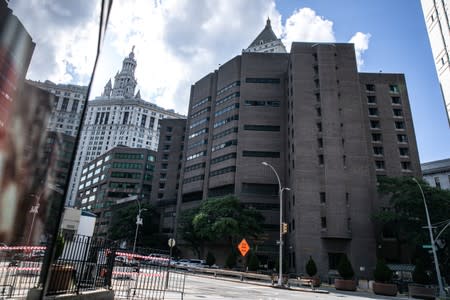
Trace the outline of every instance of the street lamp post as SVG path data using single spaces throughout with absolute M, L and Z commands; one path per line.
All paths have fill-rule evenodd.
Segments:
M 30 241 L 33 231 L 36 215 L 37 215 L 39 210 L 40 204 L 40 196 L 34 195 L 33 196 L 35 197 L 36 201 L 35 205 L 32 206 L 29 212 L 33 214 L 32 221 L 30 229 L 27 240 L 27 245 L 29 245 Z
M 278 286 L 283 286 L 282 276 L 283 272 L 282 256 L 283 252 L 283 239 L 282 234 L 283 236 L 282 227 L 282 217 L 283 211 L 282 194 L 284 190 L 290 190 L 290 188 L 286 187 L 281 188 L 281 182 L 278 174 L 273 166 L 266 162 L 262 162 L 263 165 L 270 167 L 275 174 L 278 182 L 279 190 L 280 212 L 279 220 L 280 224 L 279 233 L 279 271 Z
M 136 244 L 137 240 L 139 225 L 143 225 L 143 222 L 141 216 L 141 212 L 148 210 L 145 208 L 141 208 L 140 204 L 139 199 L 136 199 L 138 204 L 138 213 L 136 217 L 136 228 L 134 241 L 133 248 L 133 253 L 135 253 Z
M 445 292 L 443 288 L 442 280 L 440 271 L 439 266 L 438 258 L 437 257 L 435 245 L 435 241 L 433 237 L 432 227 L 429 214 L 427 205 L 423 190 L 417 179 L 413 177 L 412 180 L 418 185 L 421 192 L 424 204 L 428 227 L 431 243 L 431 245 L 434 261 L 439 288 L 439 291 L 440 297 L 445 297 Z

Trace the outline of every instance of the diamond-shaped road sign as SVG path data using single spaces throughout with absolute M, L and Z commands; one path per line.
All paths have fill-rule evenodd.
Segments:
M 248 253 L 249 249 L 250 251 L 250 247 L 249 245 L 245 239 L 245 238 L 239 243 L 238 248 L 238 249 L 243 257 L 244 256 Z

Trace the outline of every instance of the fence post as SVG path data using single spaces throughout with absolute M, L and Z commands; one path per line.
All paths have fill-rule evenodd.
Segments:
M 93 237 L 87 237 L 87 242 L 85 245 L 84 253 L 82 263 L 81 271 L 78 277 L 79 278 L 77 284 L 76 290 L 76 294 L 79 294 L 80 285 L 83 278 L 85 265 L 86 264 L 87 256 L 91 244 L 92 238 Z M 86 240 L 85 237 L 83 237 L 83 240 Z
M 114 265 L 116 255 L 116 251 L 115 249 L 111 249 L 111 251 L 107 257 L 106 265 L 107 269 L 104 284 L 104 286 L 110 288 L 112 287 L 112 276 Z

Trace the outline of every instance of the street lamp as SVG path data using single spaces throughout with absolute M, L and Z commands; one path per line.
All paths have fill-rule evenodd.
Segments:
M 417 179 L 413 177 L 412 180 L 418 185 L 421 192 L 425 208 L 425 212 L 426 214 L 428 227 L 431 243 L 431 248 L 433 253 L 434 261 L 439 288 L 439 293 L 441 298 L 445 297 L 445 292 L 443 288 L 442 280 L 440 271 L 439 266 L 439 264 L 436 252 L 435 243 L 433 236 L 432 228 L 429 214 L 423 190 Z
M 27 240 L 27 245 L 29 245 L 30 241 L 33 231 L 36 215 L 37 215 L 39 210 L 40 204 L 40 194 L 39 196 L 35 195 L 32 195 L 35 197 L 36 201 L 35 205 L 32 206 L 29 212 L 33 214 L 32 221 L 29 233 Z M 42 196 L 42 193 L 41 194 Z
M 136 217 L 136 226 L 135 237 L 133 247 L 133 253 L 135 253 L 136 244 L 137 238 L 138 233 L 139 225 L 143 225 L 143 221 L 141 217 L 141 212 L 143 211 L 147 211 L 147 209 L 145 208 L 141 208 L 140 203 L 138 199 L 136 199 L 138 204 L 138 213 Z
M 289 190 L 291 189 L 287 187 L 281 187 L 281 182 L 278 174 L 273 166 L 266 162 L 262 162 L 263 165 L 266 166 L 270 167 L 275 174 L 278 182 L 279 190 L 280 210 L 279 223 L 280 221 L 279 236 L 279 271 L 278 286 L 283 286 L 282 275 L 283 264 L 282 263 L 283 243 L 282 234 L 283 236 L 282 225 L 282 215 L 283 211 L 282 194 L 284 190 L 290 191 Z

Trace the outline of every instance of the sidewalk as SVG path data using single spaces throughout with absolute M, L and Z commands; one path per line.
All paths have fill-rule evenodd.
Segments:
M 370 289 L 357 289 L 357 291 L 344 291 L 336 290 L 333 285 L 323 284 L 319 287 L 314 290 L 306 286 L 302 287 L 296 286 L 290 286 L 290 288 L 282 289 L 274 287 L 270 282 L 258 281 L 252 280 L 248 280 L 242 281 L 236 278 L 228 277 L 216 277 L 200 274 L 191 273 L 187 276 L 190 276 L 202 278 L 206 278 L 223 282 L 225 281 L 230 282 L 239 283 L 243 285 L 247 284 L 249 285 L 265 287 L 273 287 L 274 289 L 288 291 L 303 293 L 321 294 L 325 294 L 336 295 L 336 297 L 359 297 L 369 299 L 396 299 L 400 300 L 409 299 L 408 295 L 403 294 L 399 294 L 395 297 L 377 295 L 373 293 Z

